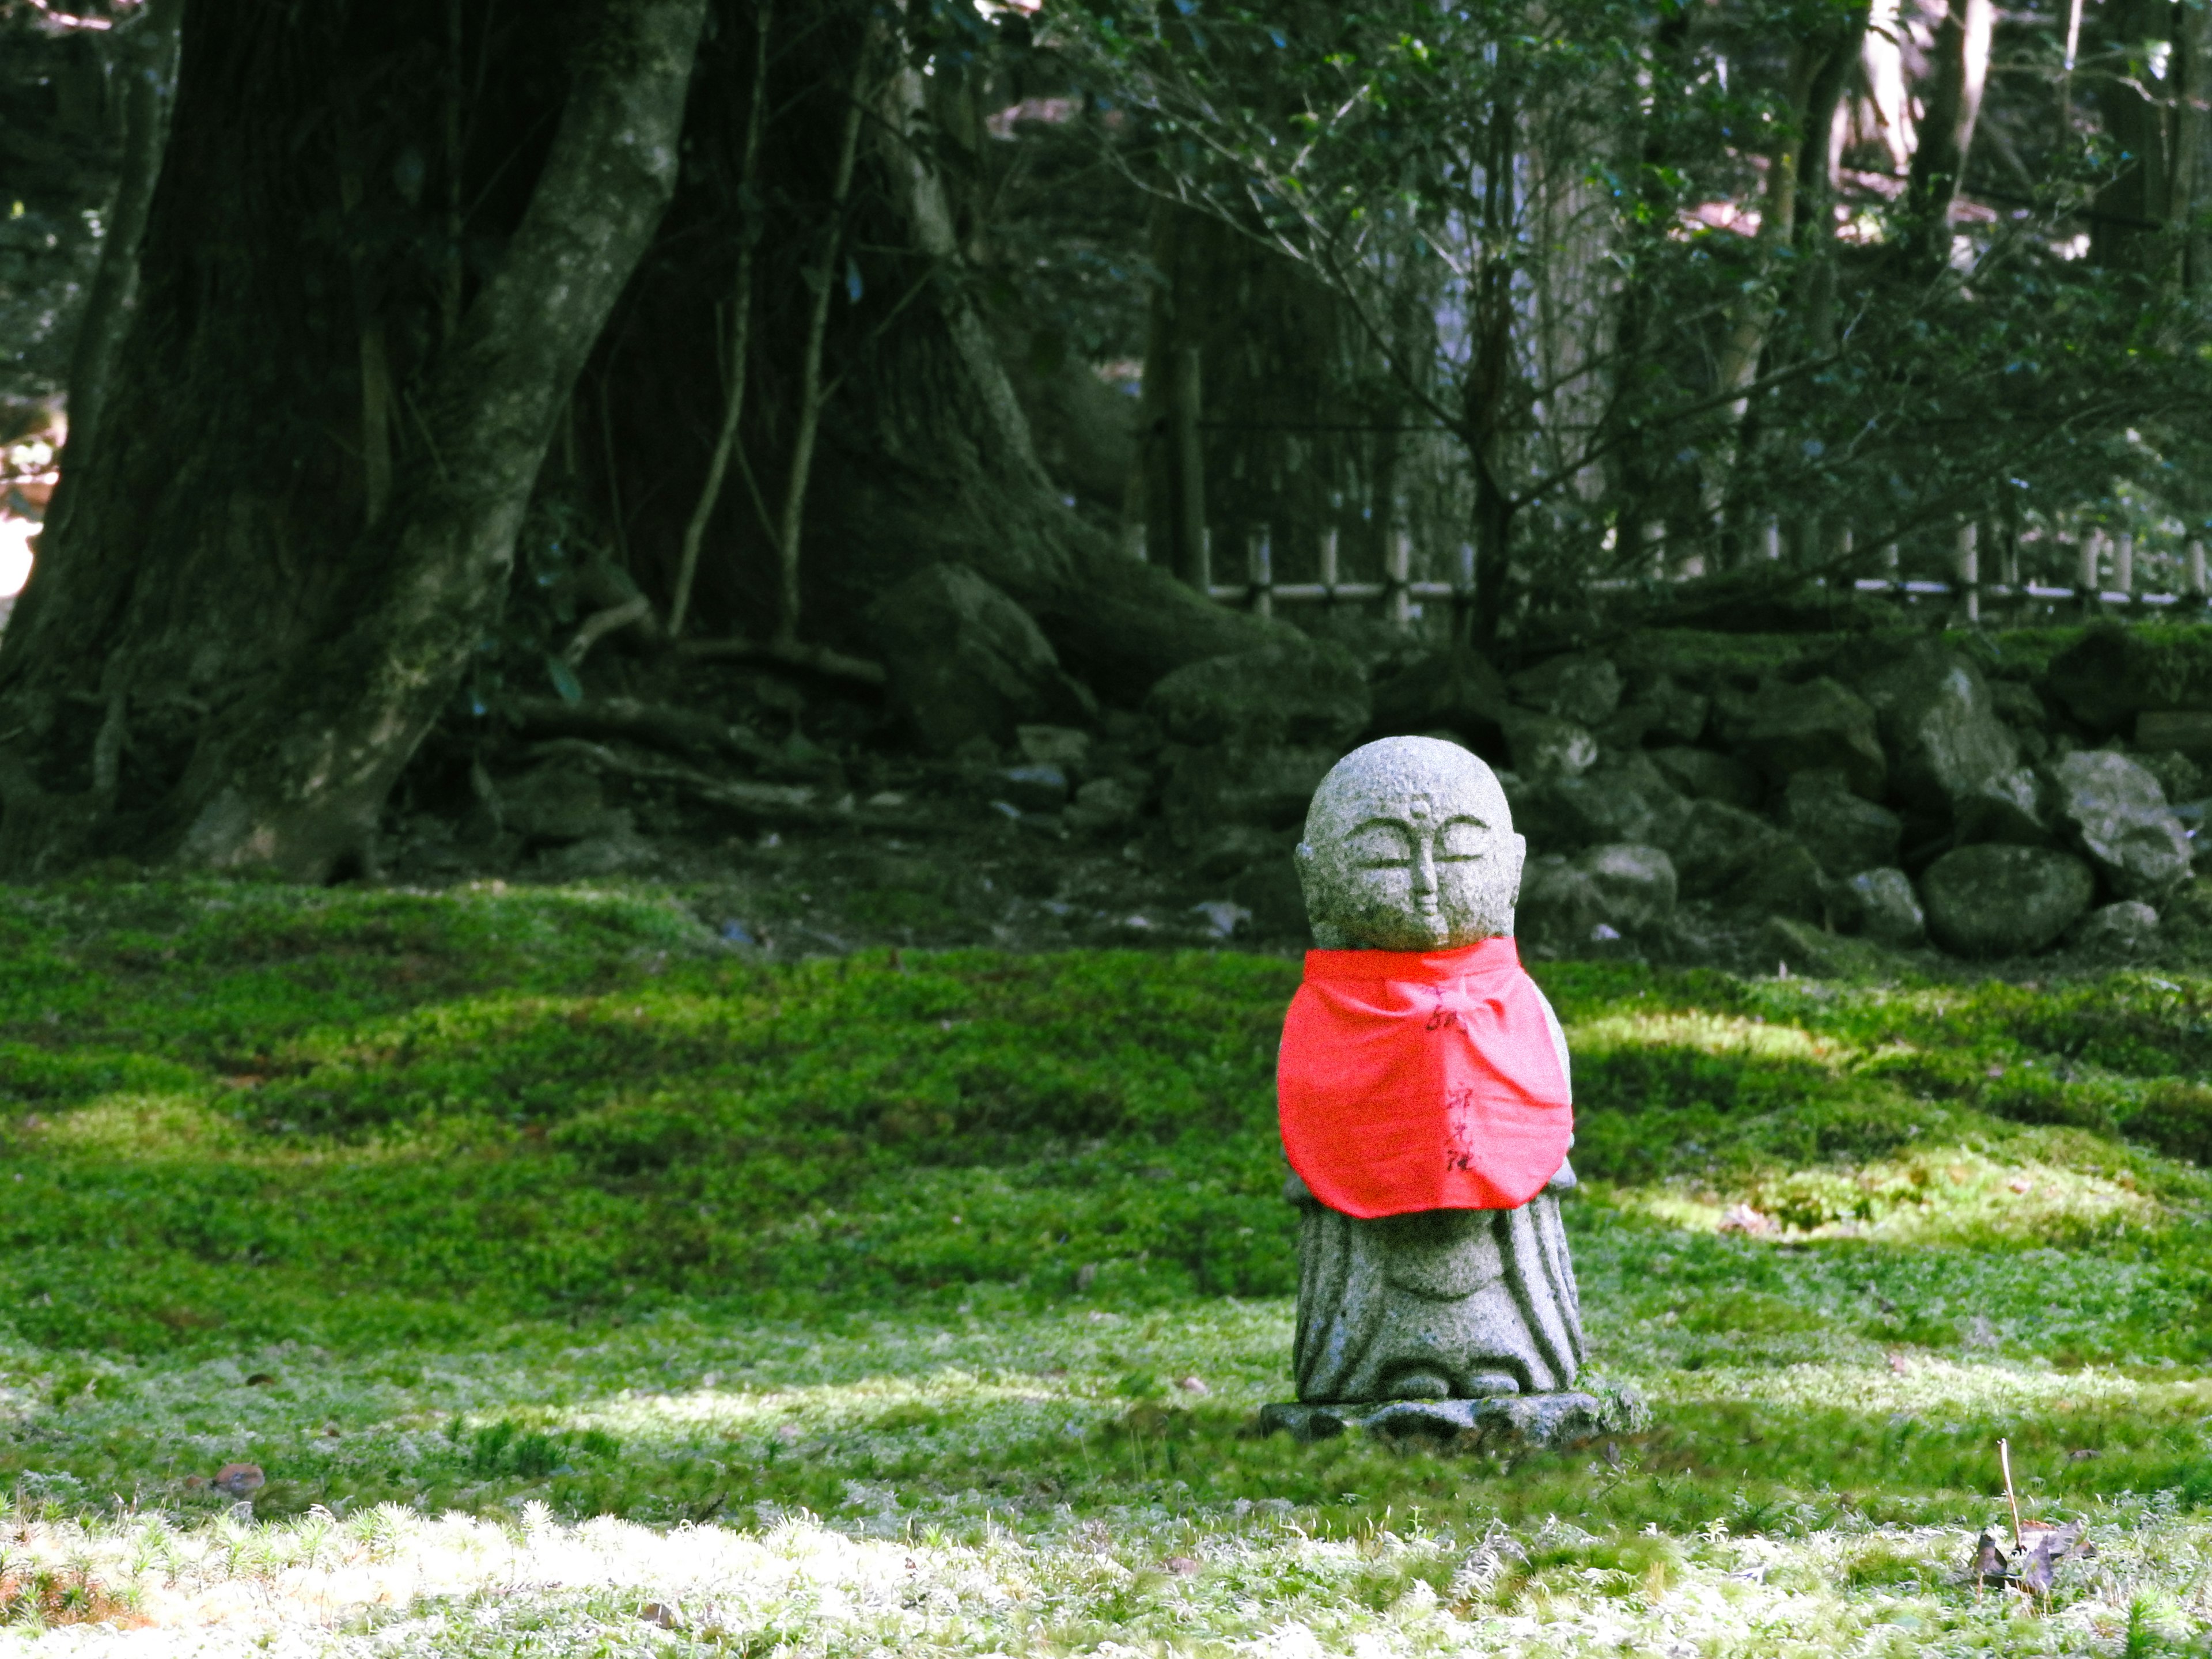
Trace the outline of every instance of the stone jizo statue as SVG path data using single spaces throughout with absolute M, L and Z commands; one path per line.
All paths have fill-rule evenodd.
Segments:
M 1368 744 L 1340 761 L 1313 798 L 1297 856 L 1316 949 L 1286 1024 L 1279 1078 L 1291 1199 L 1302 1207 L 1295 1407 L 1270 1407 L 1272 1419 L 1304 1432 L 1315 1407 L 1395 1401 L 1452 1402 L 1547 1395 L 1595 1408 L 1572 1389 L 1583 1351 L 1577 1295 L 1556 1194 L 1575 1184 L 1565 1154 L 1572 1142 L 1567 1049 L 1556 1015 L 1520 965 L 1511 939 L 1525 848 L 1496 778 L 1479 757 L 1448 741 L 1401 737 Z

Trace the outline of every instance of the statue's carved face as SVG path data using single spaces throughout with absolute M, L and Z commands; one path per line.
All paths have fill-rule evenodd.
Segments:
M 1320 946 L 1410 951 L 1450 949 L 1511 933 L 1525 848 L 1496 779 L 1483 761 L 1455 744 L 1432 738 L 1399 738 L 1367 744 L 1337 763 L 1314 797 L 1297 854 L 1310 922 Z

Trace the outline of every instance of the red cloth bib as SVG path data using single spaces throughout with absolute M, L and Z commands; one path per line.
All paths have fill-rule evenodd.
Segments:
M 1354 1217 L 1370 1218 L 1435 1209 L 1513 1209 L 1528 1201 L 1559 1169 L 1572 1139 L 1570 1091 L 1550 1035 L 1540 991 L 1520 965 L 1514 940 L 1499 937 L 1449 951 L 1311 951 L 1286 1019 L 1278 1065 L 1280 1133 L 1291 1164 L 1321 1203 Z

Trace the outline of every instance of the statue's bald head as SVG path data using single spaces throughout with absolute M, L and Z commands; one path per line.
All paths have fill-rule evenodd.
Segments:
M 1371 742 L 1346 757 L 1329 772 L 1311 801 L 1297 856 L 1308 913 L 1316 944 L 1326 949 L 1447 950 L 1511 933 L 1525 849 L 1497 778 L 1481 759 L 1454 743 L 1407 736 Z

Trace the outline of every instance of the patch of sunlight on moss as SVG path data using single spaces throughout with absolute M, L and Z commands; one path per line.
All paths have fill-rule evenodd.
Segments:
M 2115 1177 L 2035 1160 L 2004 1161 L 1964 1146 L 1920 1147 L 1907 1155 L 1850 1167 L 1798 1170 L 1753 1177 L 1738 1204 L 1679 1185 L 1605 1187 L 1601 1196 L 1615 1206 L 1686 1231 L 1708 1232 L 1724 1229 L 1801 1238 L 1865 1238 L 1893 1243 L 2084 1247 L 2165 1228 L 2170 1213 L 2155 1198 L 2137 1189 L 2130 1171 Z
M 2084 1412 L 2116 1409 L 2179 1419 L 2212 1410 L 2212 1381 L 2148 1382 L 2112 1367 L 2062 1370 L 2037 1361 L 1959 1362 L 1917 1351 L 1900 1360 L 1901 1367 L 1810 1362 L 1786 1366 L 1715 1366 L 1693 1373 L 1668 1372 L 1644 1380 L 1655 1404 L 1741 1401 L 1781 1411 L 1838 1411 L 2000 1418 L 2011 1413 Z
M 185 1532 L 132 1516 L 80 1528 L 26 1527 L 13 1559 L 128 1589 L 137 1653 L 452 1656 L 525 1651 L 548 1659 L 688 1648 L 979 1656 L 1029 1651 L 1237 1651 L 1261 1659 L 1350 1653 L 1370 1659 L 1421 1653 L 1540 1652 L 1565 1659 L 1628 1651 L 1747 1654 L 1911 1650 L 1923 1653 L 2109 1651 L 2152 1616 L 2184 1640 L 2204 1616 L 2197 1582 L 2212 1527 L 2164 1516 L 2129 1534 L 2100 1534 L 2097 1559 L 2064 1566 L 2045 1602 L 1968 1593 L 1955 1582 L 1972 1536 L 1956 1526 L 1827 1532 L 1804 1538 L 1735 1535 L 1726 1516 L 1680 1540 L 1584 1528 L 1564 1520 L 1456 1534 L 1404 1522 L 1356 1539 L 1318 1540 L 1264 1512 L 1208 1531 L 1201 1550 L 1182 1523 L 1133 1514 L 1108 1531 L 1087 1526 L 954 1543 L 885 1497 L 866 1530 L 836 1530 L 799 1515 L 744 1534 L 709 1527 L 665 1533 L 608 1518 L 564 1525 L 535 1504 L 505 1522 L 424 1516 L 395 1505 L 260 1528 L 227 1521 Z M 50 1646 L 33 1626 L 0 1629 L 0 1652 L 28 1655 Z
M 244 1139 L 234 1120 L 213 1109 L 204 1098 L 181 1095 L 118 1094 L 105 1096 L 54 1118 L 42 1136 L 52 1146 L 125 1158 L 152 1159 L 236 1151 Z
M 1702 1011 L 1677 1010 L 1650 1013 L 1623 1012 L 1585 1019 L 1567 1027 L 1571 1053 L 1593 1054 L 1620 1048 L 1682 1048 L 1712 1055 L 1808 1061 L 1832 1067 L 1850 1054 L 1849 1048 L 1831 1037 L 1819 1036 L 1799 1027 Z

